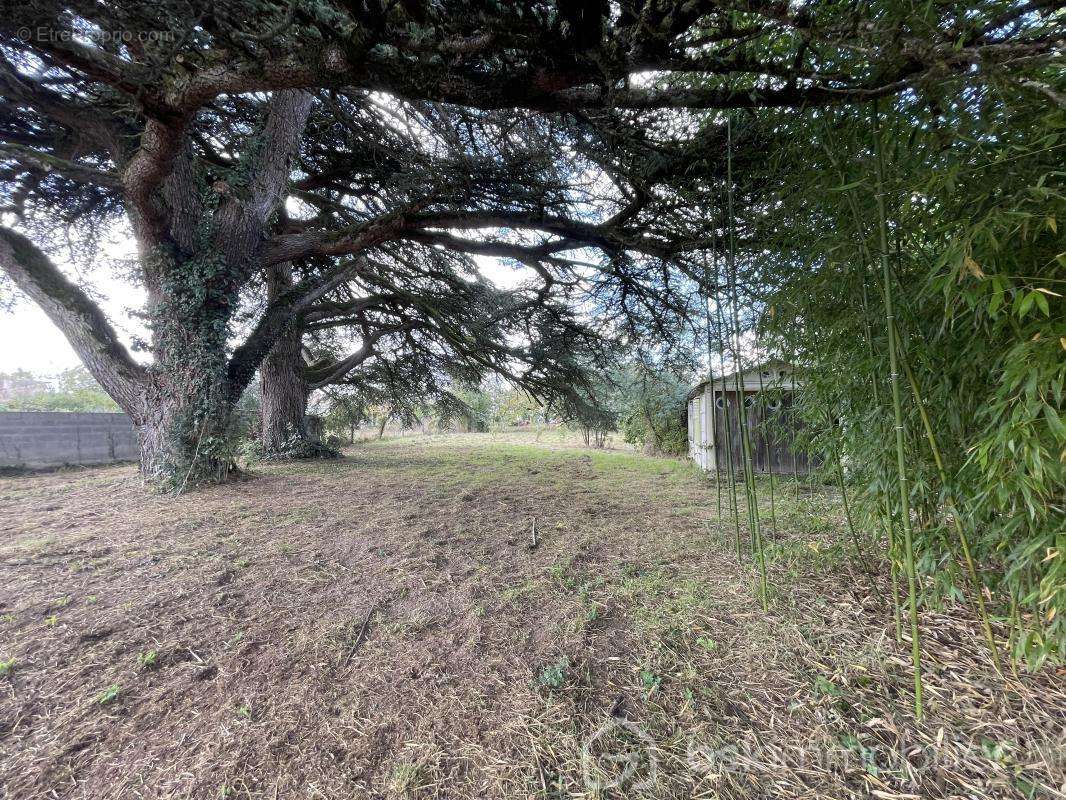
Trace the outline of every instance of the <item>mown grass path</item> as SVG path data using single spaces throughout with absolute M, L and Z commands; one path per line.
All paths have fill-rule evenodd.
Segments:
M 343 461 L 269 466 L 245 481 L 175 499 L 144 495 L 132 466 L 0 479 L 0 662 L 10 663 L 0 678 L 0 795 L 14 798 L 583 797 L 633 797 L 965 797 L 1023 796 L 1028 786 L 1061 788 L 1062 686 L 1053 674 L 1001 683 L 986 667 L 977 633 L 959 613 L 926 612 L 931 660 L 928 719 L 917 727 L 909 716 L 906 648 L 893 642 L 883 597 L 872 597 L 842 559 L 839 511 L 828 493 L 778 486 L 779 540 L 772 544 L 770 613 L 758 609 L 749 558 L 735 555 L 731 518 L 716 520 L 717 488 L 683 461 L 576 448 L 557 438 L 517 434 L 414 437 L 357 445 Z M 630 768 L 605 756 L 631 754 Z M 528 546 L 535 518 L 539 544 Z

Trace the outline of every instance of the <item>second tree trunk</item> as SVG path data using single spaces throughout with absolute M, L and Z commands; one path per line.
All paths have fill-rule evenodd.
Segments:
M 305 366 L 302 354 L 302 335 L 298 323 L 294 322 L 290 328 L 279 338 L 261 365 L 261 441 L 264 452 L 268 454 L 291 450 L 296 443 L 313 439 L 308 423 L 306 413 L 309 391 L 304 373 Z M 266 276 L 268 301 L 272 302 L 292 288 L 291 268 L 286 264 L 269 269 Z

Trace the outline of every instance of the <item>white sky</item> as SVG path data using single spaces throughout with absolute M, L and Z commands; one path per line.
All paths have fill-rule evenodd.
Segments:
M 0 342 L 4 343 L 0 351 L 0 372 L 11 372 L 21 369 L 40 374 L 52 374 L 80 363 L 65 339 L 41 310 L 35 305 L 24 301 L 11 313 L 0 314 Z

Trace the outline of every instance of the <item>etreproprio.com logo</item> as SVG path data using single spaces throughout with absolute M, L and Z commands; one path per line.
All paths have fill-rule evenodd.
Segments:
M 18 29 L 17 34 L 18 38 L 25 42 L 39 42 L 62 43 L 74 42 L 111 43 L 144 43 L 157 42 L 167 43 L 175 41 L 175 32 L 165 30 L 135 30 L 122 29 L 109 31 L 96 29 L 81 31 L 53 28 L 46 26 L 24 27 Z
M 658 769 L 655 743 L 651 736 L 634 722 L 612 717 L 586 740 L 582 748 L 581 759 L 584 780 L 587 788 L 592 791 L 615 789 L 627 791 L 632 796 L 649 791 L 656 785 Z

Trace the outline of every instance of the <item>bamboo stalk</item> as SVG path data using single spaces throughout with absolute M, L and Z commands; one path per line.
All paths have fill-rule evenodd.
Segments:
M 854 524 L 845 482 L 839 445 L 834 449 L 836 473 L 845 513 L 846 522 L 856 554 L 856 559 L 860 569 L 866 577 L 873 596 L 877 594 L 872 571 L 863 554 L 858 535 Z
M 738 501 L 736 491 L 732 429 L 725 389 L 725 349 L 723 336 L 724 322 L 720 300 L 716 295 L 715 302 L 716 317 L 718 325 L 718 345 L 722 380 L 723 418 L 725 422 L 725 432 L 731 507 L 735 531 L 736 549 L 738 560 L 742 554 Z M 713 252 L 713 258 L 716 284 L 720 286 L 717 248 Z
M 736 401 L 736 407 L 738 430 L 740 435 L 741 455 L 745 492 L 745 499 L 751 550 L 753 555 L 757 555 L 757 548 L 756 517 L 757 508 L 752 496 L 752 484 L 753 478 L 750 467 L 749 449 L 746 420 L 747 413 L 744 401 L 744 394 L 740 374 L 742 370 L 738 349 L 739 335 L 736 330 L 736 311 L 734 306 L 734 326 L 732 333 L 734 344 L 734 394 Z
M 750 441 L 748 435 L 739 356 L 740 340 L 736 266 L 735 259 L 735 224 L 733 203 L 732 154 L 732 114 L 727 116 L 727 200 L 729 223 L 729 249 L 728 264 L 733 310 L 733 325 L 735 341 L 734 353 L 737 367 L 734 375 L 737 395 L 738 417 L 740 424 L 742 455 L 744 459 L 745 480 L 753 550 L 760 570 L 760 596 L 764 612 L 768 607 L 766 569 L 753 468 Z
M 897 554 L 898 550 L 895 533 L 895 517 L 890 498 L 882 497 L 882 520 L 886 530 L 890 567 L 890 576 L 893 598 L 893 608 L 894 630 L 897 643 L 902 644 L 902 605 Z
M 873 111 L 876 157 L 876 202 L 878 218 L 879 245 L 884 295 L 883 300 L 885 314 L 890 370 L 890 383 L 895 430 L 896 458 L 898 475 L 905 564 L 908 586 L 908 598 L 911 634 L 911 645 L 914 679 L 914 704 L 916 718 L 921 719 L 923 712 L 921 658 L 917 605 L 917 583 L 910 515 L 909 491 L 904 444 L 904 430 L 895 336 L 891 270 L 888 255 L 888 239 L 884 197 L 884 168 L 881 150 L 881 132 L 875 103 Z
M 711 404 L 708 414 L 708 419 L 715 420 L 715 424 L 712 426 L 711 439 L 715 457 L 715 479 L 717 498 L 717 516 L 720 524 L 722 516 L 722 498 L 721 475 L 717 442 L 717 429 L 715 409 L 715 399 L 713 375 L 713 366 L 712 323 L 710 305 L 710 277 L 707 269 L 706 256 L 704 252 L 704 291 L 702 296 L 706 327 L 707 373 L 710 380 Z M 712 241 L 712 253 L 716 248 L 716 236 Z
M 792 438 L 791 448 L 792 456 L 792 468 L 796 500 L 798 500 L 800 493 L 800 489 L 797 452 L 797 438 L 795 430 L 796 417 L 795 408 L 796 397 L 795 366 L 795 358 L 793 355 L 790 373 L 791 394 L 790 398 L 791 408 L 791 416 Z
M 890 569 L 890 579 L 892 590 L 893 613 L 895 633 L 897 642 L 902 642 L 902 618 L 897 551 L 894 533 L 894 521 L 890 501 L 887 496 L 881 496 L 881 511 L 884 525 L 886 530 Z M 876 364 L 872 328 L 869 321 L 869 308 L 866 281 L 867 264 L 872 261 L 860 234 L 860 273 L 864 324 L 871 361 L 871 365 Z M 871 383 L 875 408 L 881 408 L 879 385 L 875 370 L 871 368 Z M 858 211 L 853 197 L 849 190 L 848 197 L 857 226 L 858 224 Z
M 766 421 L 765 414 L 765 404 L 763 405 L 764 413 L 763 421 L 764 427 L 764 439 L 766 437 L 768 474 L 769 478 L 769 490 L 770 510 L 772 530 L 772 540 L 776 540 L 778 535 L 775 505 L 774 485 L 772 455 L 770 448 L 769 440 L 766 435 L 765 426 Z M 762 371 L 760 368 L 759 373 L 759 388 L 760 396 L 763 400 L 764 386 L 762 378 Z

